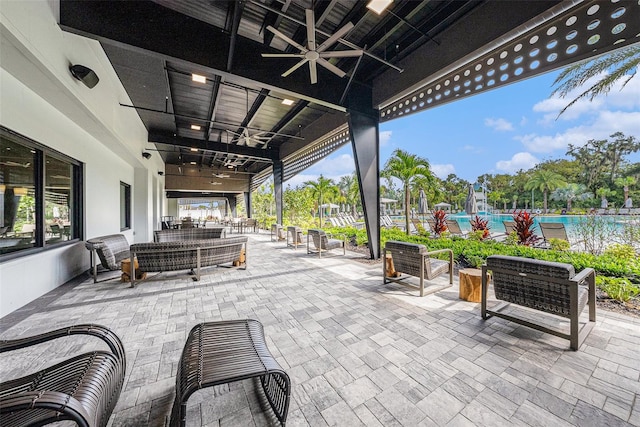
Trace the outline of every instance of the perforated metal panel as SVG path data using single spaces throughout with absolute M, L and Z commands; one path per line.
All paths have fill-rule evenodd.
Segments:
M 283 180 L 285 181 L 291 178 L 301 171 L 306 169 L 350 141 L 348 126 L 345 124 L 314 143 L 309 145 L 304 149 L 289 156 L 283 159 L 284 171 L 284 176 Z
M 443 73 L 426 82 L 422 87 L 380 109 L 380 122 L 417 112 L 541 74 L 619 47 L 640 42 L 640 5 L 638 1 L 602 0 L 583 2 L 563 3 L 556 9 L 543 16 L 516 29 L 504 37 L 502 42 L 494 43 L 490 49 L 486 47 L 459 61 Z
M 253 176 L 252 176 L 250 184 L 250 191 L 252 192 L 258 189 L 273 173 L 273 166 L 269 166 Z

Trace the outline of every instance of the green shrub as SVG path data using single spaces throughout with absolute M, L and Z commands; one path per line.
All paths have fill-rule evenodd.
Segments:
M 474 241 L 482 241 L 484 238 L 485 230 L 479 230 L 475 231 L 471 231 L 467 236 L 468 239 Z
M 630 245 L 626 244 L 613 244 L 605 249 L 604 254 L 612 256 L 616 258 L 631 259 L 636 257 L 636 252 L 634 248 Z
M 621 301 L 626 302 L 632 298 L 640 294 L 640 287 L 631 283 L 631 281 L 625 278 L 601 276 L 596 276 L 596 285 L 607 294 L 610 298 Z
M 567 241 L 562 239 L 554 238 L 550 238 L 549 241 L 550 249 L 562 251 L 570 249 L 570 243 Z

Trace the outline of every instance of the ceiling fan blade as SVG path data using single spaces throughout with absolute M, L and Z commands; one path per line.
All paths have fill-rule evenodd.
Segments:
M 262 53 L 261 56 L 267 58 L 267 57 L 276 58 L 304 58 L 303 54 L 282 53 L 275 53 L 271 54 L 267 53 Z
M 291 45 L 295 47 L 304 53 L 305 53 L 309 50 L 308 49 L 304 47 L 278 30 L 271 26 L 269 26 L 266 28 L 280 38 L 284 40 Z
M 308 49 L 312 51 L 316 49 L 315 24 L 314 9 L 305 9 L 306 22 L 307 42 Z
M 309 61 L 310 75 L 310 80 L 311 84 L 316 84 L 317 82 L 317 70 L 316 61 L 312 61 Z
M 288 70 L 283 73 L 282 76 L 282 77 L 286 77 L 292 73 L 294 71 L 303 65 L 309 60 L 305 59 L 302 59 L 302 60 Z
M 348 32 L 354 27 L 353 23 L 349 22 L 346 24 L 320 45 L 316 50 L 318 52 L 322 52 L 335 43 L 339 39 Z
M 323 58 L 330 58 L 353 57 L 357 57 L 362 56 L 363 52 L 363 50 L 346 50 L 342 51 L 332 51 L 324 52 L 320 53 L 320 57 Z
M 318 58 L 317 60 L 318 64 L 326 68 L 327 69 L 340 77 L 345 77 L 346 73 L 340 69 L 329 62 L 322 58 Z

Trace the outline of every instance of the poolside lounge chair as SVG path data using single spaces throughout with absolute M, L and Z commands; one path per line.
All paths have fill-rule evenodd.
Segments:
M 505 234 L 509 235 L 510 234 L 515 231 L 516 231 L 515 226 L 515 221 L 505 220 L 503 221 L 502 221 L 505 228 Z
M 327 235 L 324 230 L 318 229 L 309 229 L 307 235 L 307 253 L 317 253 L 320 258 L 322 253 L 333 249 L 343 248 L 343 255 L 346 255 L 346 239 L 339 240 L 330 238 L 330 235 Z M 313 249 L 311 246 L 311 242 L 313 242 Z
M 287 234 L 286 241 L 287 247 L 292 246 L 296 249 L 298 245 L 304 243 L 304 236 L 300 227 L 294 226 L 287 226 Z
M 461 228 L 457 220 L 453 219 L 447 219 L 446 221 L 447 227 L 449 232 L 453 235 L 464 237 L 468 234 L 468 232 L 464 232 Z
M 419 289 L 421 297 L 452 286 L 453 282 L 453 253 L 451 249 L 444 249 L 428 252 L 426 246 L 419 244 L 415 244 L 397 241 L 387 241 L 384 250 L 384 259 L 386 259 L 387 254 L 391 254 L 394 268 L 397 273 L 401 273 L 419 278 L 419 286 L 406 282 L 407 277 L 394 278 L 387 275 L 387 263 L 383 261 L 383 284 L 392 282 Z M 447 272 L 449 273 L 449 284 L 434 287 L 425 293 L 424 281 L 433 279 Z M 448 253 L 448 262 L 431 257 L 431 256 L 440 253 Z
M 581 241 L 571 243 L 567 234 L 565 226 L 563 223 L 549 222 L 540 222 L 539 225 L 544 241 L 545 246 L 549 246 L 550 240 L 554 238 L 564 240 L 568 242 L 573 246 L 574 246 L 581 242 Z

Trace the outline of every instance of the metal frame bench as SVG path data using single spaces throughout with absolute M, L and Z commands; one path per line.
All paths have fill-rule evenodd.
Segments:
M 596 314 L 595 271 L 591 268 L 586 268 L 576 275 L 573 265 L 518 257 L 493 255 L 488 257 L 486 263 L 482 268 L 482 290 L 481 315 L 485 320 L 492 316 L 500 317 L 525 326 L 569 340 L 571 350 L 577 350 L 595 324 Z M 510 304 L 511 303 L 569 319 L 570 323 L 570 334 L 527 321 L 522 318 L 499 312 Z M 496 298 L 505 302 L 491 309 L 487 309 L 487 269 L 493 272 L 493 284 Z M 587 303 L 589 307 L 589 321 L 579 330 L 579 317 Z
M 171 415 L 170 426 L 186 426 L 187 401 L 192 394 L 200 389 L 258 377 L 270 405 L 276 417 L 284 427 L 287 416 L 290 398 L 290 379 L 271 354 L 266 346 L 262 324 L 254 319 L 199 323 L 189 333 L 178 367 L 176 379 L 176 395 Z
M 123 385 L 126 369 L 125 351 L 119 338 L 107 328 L 97 325 L 84 324 L 67 327 L 25 338 L 0 341 L 0 353 L 20 349 L 71 335 L 91 335 L 102 339 L 109 347 L 110 351 L 98 350 L 78 355 L 69 359 L 26 376 L 6 381 L 0 384 L 0 426 L 38 426 L 60 421 L 69 420 L 74 421 L 78 426 L 95 427 L 102 427 L 106 426 L 119 397 Z

